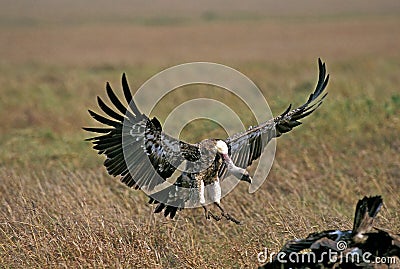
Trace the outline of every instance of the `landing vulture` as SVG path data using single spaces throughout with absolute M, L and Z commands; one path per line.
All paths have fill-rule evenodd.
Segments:
M 165 216 L 174 217 L 178 210 L 182 210 L 187 202 L 196 203 L 204 207 L 206 217 L 219 220 L 223 217 L 236 223 L 240 223 L 220 206 L 221 192 L 220 180 L 230 173 L 240 180 L 251 183 L 251 177 L 246 169 L 254 161 L 259 158 L 265 147 L 271 140 L 293 129 L 301 124 L 299 120 L 309 115 L 319 107 L 327 94 L 323 92 L 328 83 L 329 77 L 326 73 L 325 63 L 318 59 L 319 75 L 316 87 L 304 104 L 294 109 L 290 106 L 279 116 L 224 139 L 206 139 L 195 144 L 188 143 L 170 136 L 162 130 L 162 126 L 157 118 L 151 118 L 140 112 L 133 99 L 125 74 L 122 75 L 122 88 L 127 106 L 121 102 L 113 91 L 109 83 L 106 84 L 106 92 L 114 108 L 107 105 L 101 98 L 97 97 L 98 105 L 105 114 L 104 116 L 89 110 L 89 114 L 96 120 L 106 126 L 102 128 L 92 127 L 83 127 L 87 131 L 96 133 L 100 135 L 86 139 L 94 144 L 94 149 L 106 156 L 104 164 L 109 174 L 113 176 L 119 176 L 122 183 L 130 187 L 150 193 L 150 203 L 158 204 L 155 209 L 156 214 L 163 211 Z M 175 182 L 159 190 L 157 188 L 173 175 L 179 165 L 185 162 L 186 168 L 178 177 Z M 206 208 L 206 196 L 208 202 L 214 203 L 221 211 L 220 217 Z

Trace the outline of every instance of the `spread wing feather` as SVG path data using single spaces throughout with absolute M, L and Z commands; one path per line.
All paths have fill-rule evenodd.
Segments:
M 122 86 L 125 100 L 129 105 L 129 109 L 121 102 L 113 91 L 109 83 L 106 84 L 106 90 L 108 97 L 115 108 L 112 108 L 108 105 L 99 97 L 97 97 L 98 105 L 105 114 L 104 116 L 90 110 L 89 113 L 94 119 L 107 126 L 102 128 L 92 127 L 85 127 L 84 130 L 100 134 L 101 135 L 86 139 L 92 142 L 99 154 L 104 154 L 106 157 L 104 164 L 109 174 L 115 176 L 121 176 L 121 181 L 130 187 L 138 189 L 146 188 L 150 191 L 170 177 L 176 169 L 186 158 L 195 159 L 199 158 L 199 155 L 197 146 L 180 141 L 169 136 L 162 132 L 162 128 L 160 123 L 156 118 L 150 119 L 145 115 L 140 112 L 133 100 L 132 95 L 124 73 L 122 79 Z
M 315 111 L 321 104 L 327 93 L 322 94 L 328 83 L 329 79 L 329 75 L 326 74 L 326 65 L 318 58 L 319 71 L 319 75 L 316 87 L 313 93 L 311 93 L 308 99 L 304 104 L 293 110 L 291 105 L 280 115 L 257 126 L 251 127 L 246 131 L 234 135 L 226 139 L 226 142 L 229 148 L 229 152 L 234 163 L 240 167 L 245 168 L 251 165 L 253 161 L 259 158 L 265 147 L 271 139 L 281 136 L 282 134 L 290 131 L 295 127 L 301 124 L 299 120 L 306 117 Z M 219 171 L 220 178 L 226 173 L 226 167 L 224 164 Z
M 169 186 L 161 191 L 154 193 L 150 199 L 149 204 L 158 204 L 154 212 L 159 213 L 164 210 L 164 217 L 169 215 L 172 219 L 175 216 L 178 210 L 182 210 L 185 206 L 185 203 L 188 202 L 199 201 L 199 192 L 193 191 L 199 188 L 197 181 L 193 179 L 191 174 L 182 173 L 174 184 Z M 158 202 L 163 201 L 165 202 Z

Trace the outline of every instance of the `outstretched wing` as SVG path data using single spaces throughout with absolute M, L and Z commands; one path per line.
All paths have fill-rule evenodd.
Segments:
M 97 97 L 99 106 L 108 117 L 103 116 L 89 110 L 89 113 L 95 120 L 107 126 L 105 128 L 89 127 L 82 129 L 93 132 L 102 134 L 93 138 L 85 139 L 94 143 L 94 149 L 98 150 L 98 154 L 104 154 L 106 157 L 104 164 L 109 174 L 113 176 L 121 176 L 121 181 L 130 187 L 151 191 L 158 185 L 164 183 L 167 178 L 171 177 L 175 170 L 185 159 L 194 160 L 198 159 L 200 156 L 197 146 L 175 139 L 162 132 L 162 128 L 160 122 L 155 118 L 150 119 L 145 115 L 140 112 L 133 100 L 132 95 L 124 73 L 122 76 L 122 86 L 126 102 L 129 104 L 128 108 L 119 100 L 108 83 L 106 85 L 107 94 L 111 102 L 115 107 L 114 109 L 105 104 L 101 98 Z
M 306 103 L 295 109 L 291 110 L 291 105 L 280 115 L 257 126 L 251 127 L 246 131 L 234 135 L 226 139 L 226 142 L 229 148 L 229 153 L 232 159 L 237 166 L 244 168 L 251 165 L 253 161 L 259 158 L 265 147 L 271 139 L 281 136 L 282 134 L 290 131 L 295 127 L 301 124 L 299 120 L 309 115 L 319 107 L 328 93 L 322 94 L 328 83 L 329 79 L 329 75 L 326 74 L 326 68 L 325 64 L 318 58 L 319 70 L 319 78 L 315 89 L 313 93 L 311 93 Z M 226 167 L 223 165 L 219 172 L 219 176 L 222 177 L 226 171 Z
M 337 245 L 336 242 L 343 241 L 348 242 L 351 238 L 351 230 L 346 231 L 334 230 L 328 230 L 326 231 L 313 233 L 309 234 L 306 238 L 302 239 L 297 239 L 288 241 L 284 246 L 281 251 L 287 253 L 295 252 L 299 252 L 306 249 L 321 250 L 325 248 L 336 250 Z

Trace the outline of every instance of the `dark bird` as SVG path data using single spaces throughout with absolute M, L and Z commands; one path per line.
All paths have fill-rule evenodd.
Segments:
M 157 118 L 152 119 L 140 112 L 133 99 L 125 74 L 122 75 L 122 88 L 128 108 L 117 98 L 109 83 L 106 84 L 106 92 L 114 108 L 109 107 L 101 98 L 97 97 L 98 105 L 108 117 L 106 117 L 89 110 L 89 114 L 96 120 L 107 127 L 101 128 L 84 126 L 84 130 L 101 134 L 98 136 L 86 139 L 94 144 L 94 149 L 106 156 L 104 164 L 109 174 L 113 176 L 120 176 L 122 182 L 128 186 L 145 191 L 150 197 L 149 203 L 159 204 L 155 209 L 156 213 L 164 211 L 164 215 L 172 218 L 189 203 L 202 205 L 207 219 L 219 220 L 223 217 L 236 223 L 240 223 L 224 210 L 220 204 L 221 194 L 220 180 L 230 173 L 240 180 L 251 183 L 251 177 L 246 169 L 254 161 L 259 158 L 265 147 L 272 139 L 280 136 L 301 124 L 299 120 L 309 115 L 320 106 L 327 93 L 322 94 L 328 83 L 329 77 L 326 73 L 326 65 L 319 60 L 319 75 L 316 87 L 304 104 L 295 109 L 291 109 L 291 105 L 280 115 L 257 126 L 253 126 L 246 130 L 225 139 L 207 139 L 195 144 L 188 143 L 174 138 L 163 132 L 161 124 Z M 185 162 L 186 167 L 176 180 L 160 190 L 160 185 L 164 185 L 180 165 Z M 221 212 L 221 217 L 214 214 L 205 207 L 207 201 L 215 204 Z
M 383 203 L 381 196 L 374 196 L 372 197 L 365 197 L 358 201 L 355 212 L 354 222 L 352 230 L 331 230 L 309 234 L 305 239 L 298 239 L 288 241 L 272 261 L 258 268 L 268 269 L 283 268 L 303 269 L 326 268 L 390 268 L 396 265 L 396 257 L 400 259 L 400 236 L 373 226 L 374 221 Z

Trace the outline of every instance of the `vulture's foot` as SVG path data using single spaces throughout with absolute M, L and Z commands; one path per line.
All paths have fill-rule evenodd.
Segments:
M 217 202 L 215 202 L 215 204 L 221 211 L 222 217 L 223 217 L 228 220 L 234 222 L 236 224 L 241 224 L 241 222 L 240 221 L 233 217 L 223 209 L 221 205 Z

